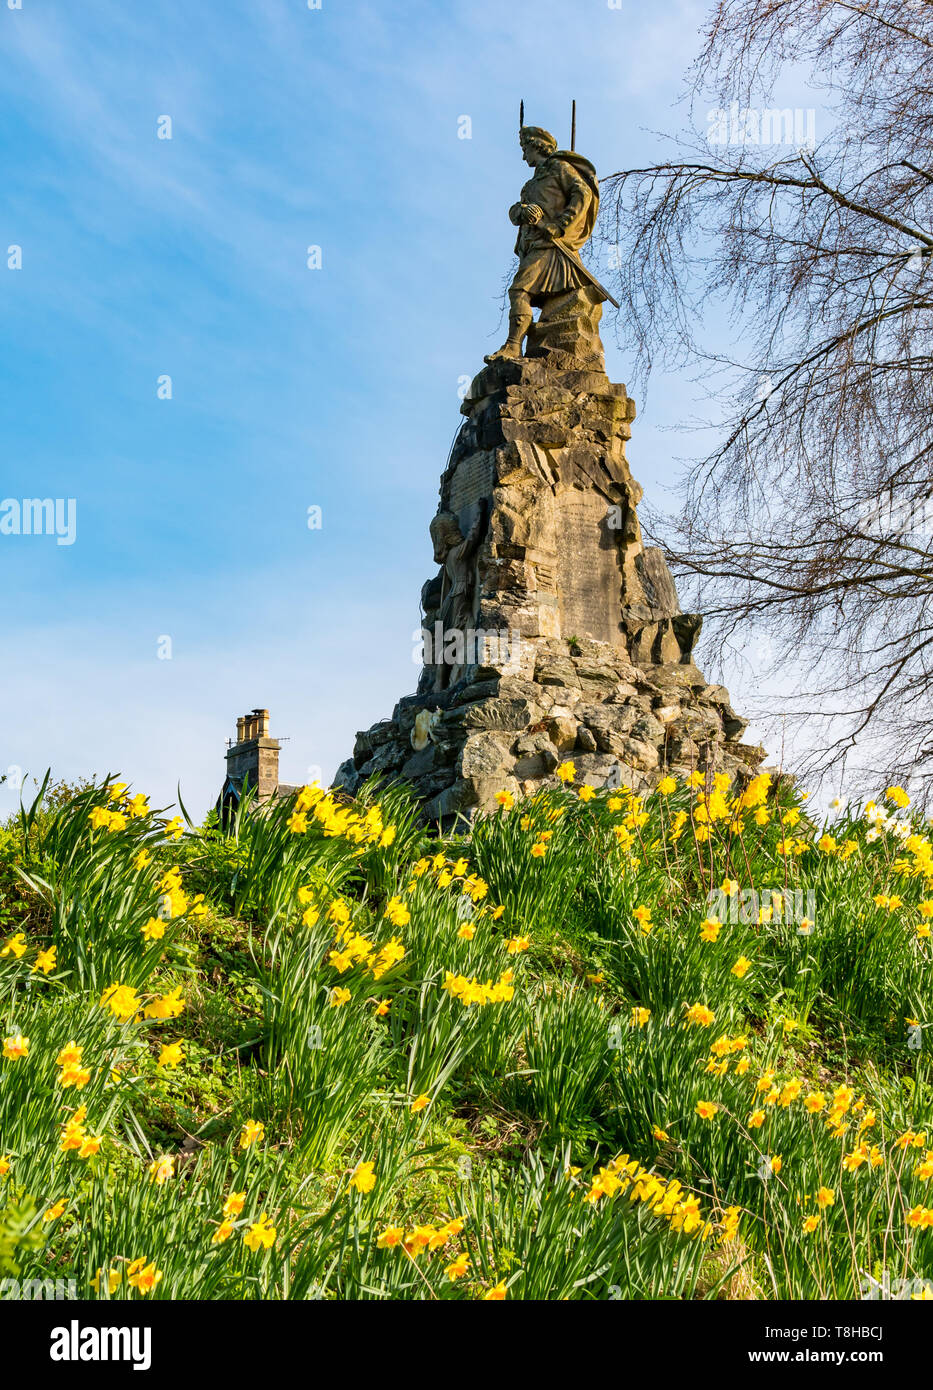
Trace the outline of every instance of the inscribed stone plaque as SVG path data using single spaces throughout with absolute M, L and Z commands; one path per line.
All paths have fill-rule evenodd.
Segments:
M 453 513 L 460 515 L 464 509 L 471 508 L 483 498 L 491 496 L 494 479 L 493 454 L 486 452 L 472 454 L 461 460 L 453 472 L 448 484 L 448 498 L 447 505 Z
M 607 523 L 607 507 L 605 499 L 596 491 L 570 488 L 558 493 L 556 497 L 558 550 L 558 586 L 560 598 L 562 636 L 588 636 L 600 641 L 618 643 L 621 617 L 620 591 L 621 579 L 617 545 Z

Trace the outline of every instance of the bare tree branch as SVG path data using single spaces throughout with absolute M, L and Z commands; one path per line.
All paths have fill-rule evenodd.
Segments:
M 918 790 L 933 795 L 933 173 L 928 167 L 933 146 L 933 4 L 885 0 L 719 0 L 712 12 L 692 79 L 691 129 L 677 140 L 673 157 L 650 167 L 622 171 L 608 179 L 603 239 L 611 243 L 620 303 L 619 330 L 643 380 L 657 361 L 700 373 L 710 404 L 715 445 L 688 468 L 679 516 L 646 515 L 647 532 L 664 544 L 689 597 L 699 600 L 723 655 L 749 627 L 764 630 L 775 649 L 774 667 L 788 676 L 780 702 L 810 734 L 825 723 L 810 769 L 839 768 L 854 750 L 866 773 L 912 778 Z M 811 149 L 759 143 L 760 130 L 781 131 L 787 113 L 769 107 L 776 78 L 788 61 L 810 63 L 813 80 L 831 94 L 833 128 Z M 709 347 L 711 314 L 727 312 L 735 347 L 727 357 Z M 700 101 L 714 102 L 703 133 L 695 116 Z

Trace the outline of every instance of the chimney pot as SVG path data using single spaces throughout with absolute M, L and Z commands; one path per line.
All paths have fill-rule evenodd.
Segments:
M 228 739 L 227 762 L 227 774 L 241 794 L 249 787 L 255 788 L 258 800 L 264 802 L 275 796 L 278 784 L 279 743 L 269 736 L 269 711 L 258 707 L 236 719 L 237 744 Z

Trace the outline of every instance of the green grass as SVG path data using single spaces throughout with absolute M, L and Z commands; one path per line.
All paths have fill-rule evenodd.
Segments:
M 121 1299 L 494 1298 L 852 1298 L 880 1279 L 911 1293 L 933 1292 L 933 1094 L 930 1070 L 933 886 L 930 826 L 899 791 L 815 825 L 792 785 L 664 784 L 647 798 L 577 789 L 569 784 L 479 820 L 468 835 L 431 839 L 404 789 L 369 786 L 353 804 L 311 787 L 272 807 L 243 804 L 230 835 L 167 817 L 117 783 L 49 788 L 0 831 L 0 1276 L 75 1280 L 80 1296 Z

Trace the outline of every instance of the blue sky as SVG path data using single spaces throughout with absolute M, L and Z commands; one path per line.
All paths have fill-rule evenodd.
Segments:
M 0 0 L 5 193 L 0 214 L 0 306 L 5 334 L 0 497 L 75 497 L 76 544 L 58 547 L 51 536 L 0 536 L 0 584 L 6 616 L 0 689 L 0 765 L 67 778 L 116 771 L 165 805 L 180 784 L 189 811 L 202 815 L 222 782 L 224 742 L 242 711 L 264 705 L 283 744 L 282 780 L 328 777 L 352 748 L 354 732 L 385 716 L 417 680 L 411 654 L 420 587 L 433 571 L 427 526 L 436 506 L 438 479 L 459 420 L 458 384 L 503 337 L 499 306 L 514 235 L 506 214 L 527 174 L 516 144 L 517 107 L 567 142 L 571 97 L 578 99 L 578 146 L 603 174 L 650 159 L 659 146 L 651 131 L 678 128 L 677 100 L 705 6 L 686 0 L 610 9 L 607 0 L 476 0 L 463 4 L 285 0 L 23 0 L 19 11 Z M 662 375 L 635 425 L 629 460 L 650 499 L 663 502 L 691 441 L 672 438 L 666 427 L 692 409 L 694 387 Z M 631 372 L 622 332 L 605 334 L 610 377 L 624 381 Z M 8 245 L 22 246 L 22 269 L 6 269 Z M 158 378 L 171 376 L 172 400 L 158 399 Z M 156 138 L 161 116 L 172 118 L 172 140 Z M 306 527 L 311 505 L 322 507 L 321 530 Z M 308 246 L 321 247 L 321 269 L 307 268 Z M 19 797 L 0 786 L 0 814 Z M 171 638 L 171 660 L 158 658 L 162 637 Z M 457 138 L 467 115 L 472 138 Z

